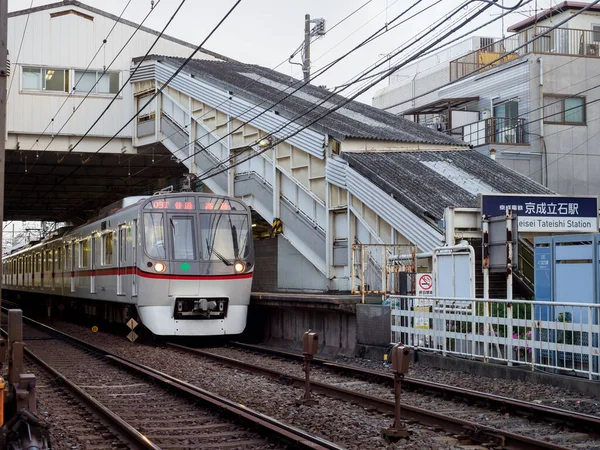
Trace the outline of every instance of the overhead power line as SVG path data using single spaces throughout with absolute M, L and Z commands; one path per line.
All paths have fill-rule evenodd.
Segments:
M 158 89 L 152 97 L 140 110 L 144 108 L 159 94 L 168 86 L 170 81 L 176 76 L 203 47 L 208 40 L 220 27 L 224 22 L 233 12 L 241 2 L 243 0 L 237 0 L 234 4 L 217 24 L 213 28 L 205 39 L 195 49 L 182 65 L 160 89 Z M 171 17 L 144 57 L 132 72 L 132 74 L 129 78 L 130 80 L 154 46 L 158 41 L 168 26 L 177 14 L 186 0 L 182 0 L 180 5 Z M 99 152 L 111 141 L 130 123 L 136 118 L 139 112 L 130 119 L 104 144 L 94 153 L 96 154 Z M 56 187 L 67 179 L 83 166 L 78 166 L 72 171 L 59 183 L 42 195 L 38 200 L 40 200 L 45 197 L 48 193 L 52 192 Z M 79 144 L 93 127 L 93 125 L 78 142 Z M 101 115 L 105 114 L 108 108 L 107 107 Z M 71 153 L 73 148 L 68 152 Z
M 90 132 L 106 113 L 135 74 L 140 66 L 139 64 L 134 69 L 126 81 L 122 85 L 119 90 L 99 116 L 89 128 L 68 151 L 66 155 L 63 155 L 58 162 L 62 162 L 65 158 L 67 156 L 74 151 L 77 147 Z M 176 10 L 171 16 L 142 59 L 142 63 L 145 60 L 152 50 L 162 37 L 164 33 L 185 3 L 187 0 L 182 0 Z M 110 142 L 122 131 L 129 122 L 128 122 L 100 148 L 103 148 Z
M 495 59 L 478 68 L 477 70 L 461 77 L 446 84 L 399 103 L 382 108 L 383 110 L 387 110 L 417 99 L 437 91 L 443 88 L 451 85 L 457 82 L 482 72 L 486 69 L 495 65 L 499 61 L 503 60 L 507 56 L 525 47 L 534 41 L 547 35 L 552 31 L 556 30 L 569 21 L 588 10 L 600 2 L 600 0 L 594 0 L 593 2 L 588 4 L 584 7 L 551 27 L 549 27 L 544 31 L 538 33 L 524 43 L 516 47 L 510 51 L 504 53 Z
M 197 151 L 180 161 L 183 162 L 223 140 L 234 133 L 246 124 L 251 122 L 267 112 L 278 104 L 288 98 L 308 83 L 298 82 L 299 87 L 273 104 L 266 110 L 246 121 L 226 135 L 219 138 L 219 139 L 198 151 Z M 325 71 L 333 65 L 358 48 L 373 40 L 384 29 L 390 30 L 389 25 L 393 23 L 415 6 L 421 2 L 419 0 L 389 23 L 376 32 L 354 48 L 341 57 L 337 59 L 321 70 Z M 361 81 L 364 79 L 364 74 L 363 77 L 346 84 L 345 88 L 334 92 L 321 103 L 310 110 L 305 112 L 304 114 L 308 114 L 339 93 L 348 87 Z M 413 39 L 409 40 L 410 43 L 404 47 L 399 47 L 396 51 L 397 54 L 411 47 L 437 27 L 433 26 L 433 28 L 423 31 L 424 36 L 418 39 Z M 463 4 L 451 14 L 440 20 L 439 26 L 461 11 Z M 410 17 L 395 25 L 397 26 L 424 12 L 435 5 L 435 3 L 414 14 Z M 269 135 L 270 136 L 280 131 L 295 122 L 296 118 L 289 120 L 289 121 L 279 129 Z M 375 68 L 387 62 L 393 53 L 389 53 L 387 58 L 383 58 L 380 63 L 375 65 Z M 218 165 L 219 166 L 227 162 L 232 158 L 228 158 L 220 162 Z M 187 147 L 189 144 L 186 145 L 177 149 L 174 153 Z M 520 2 L 513 8 L 518 8 L 522 2 Z M 313 79 L 320 75 L 322 72 L 313 76 Z M 194 143 L 198 142 L 203 136 L 200 136 Z M 465 4 L 471 3 L 478 0 L 468 1 Z M 248 112 L 255 108 L 254 106 L 245 112 Z M 146 169 L 142 169 L 135 174 L 139 173 Z M 491 20 L 493 21 L 498 20 L 498 18 Z M 286 92 L 288 88 L 282 92 Z M 244 115 L 245 113 L 240 114 Z
M 78 105 L 73 110 L 70 115 L 57 132 L 53 134 L 50 140 L 46 146 L 42 151 L 46 151 L 56 138 L 79 109 L 83 103 L 88 97 L 96 86 L 100 78 L 105 75 L 117 58 L 122 52 L 152 12 L 152 9 L 145 17 L 111 62 L 105 67 L 101 77 L 97 78 L 96 82 L 90 89 Z M 54 114 L 42 132 L 37 137 L 29 150 L 32 151 L 34 147 L 44 135 L 48 129 L 54 122 L 61 110 L 76 91 L 77 86 L 83 77 L 83 75 L 75 84 L 56 112 Z M 84 72 L 84 74 L 89 72 L 90 67 L 100 52 L 102 48 L 105 48 L 109 38 L 132 1 L 129 0 L 126 4 L 117 20 L 113 25 L 94 55 L 90 60 Z M 37 158 L 29 169 L 36 165 Z M 157 5 L 162 1 L 158 0 Z M 18 186 L 22 180 L 22 178 L 17 185 Z
M 27 30 L 30 17 L 30 12 L 28 12 L 25 24 L 18 51 L 14 65 L 15 69 L 18 67 L 18 64 L 24 40 Z M 13 73 L 9 86 L 7 96 L 7 100 L 10 96 L 10 95 L 12 88 L 13 82 L 15 77 Z M 31 0 L 30 7 L 29 5 L 29 9 L 30 11 L 33 5 L 34 1 L 35 0 Z

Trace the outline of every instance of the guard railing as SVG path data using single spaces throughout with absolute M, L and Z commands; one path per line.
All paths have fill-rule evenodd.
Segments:
M 390 295 L 391 315 L 391 343 L 401 342 L 414 348 L 489 362 L 498 362 L 529 367 L 532 371 L 540 369 L 586 376 L 591 380 L 600 377 L 599 364 L 600 305 L 584 303 L 548 302 L 519 300 L 446 298 Z

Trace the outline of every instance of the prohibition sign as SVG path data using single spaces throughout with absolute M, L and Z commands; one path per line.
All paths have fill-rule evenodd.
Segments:
M 424 291 L 428 291 L 432 289 L 432 276 L 428 274 L 424 274 L 426 275 L 421 276 L 419 280 L 419 287 Z

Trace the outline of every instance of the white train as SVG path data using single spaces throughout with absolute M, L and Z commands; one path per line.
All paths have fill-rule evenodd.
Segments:
M 252 240 L 251 211 L 245 204 L 233 198 L 192 192 L 161 192 L 149 197 L 129 197 L 107 208 L 94 220 L 76 228 L 62 229 L 40 242 L 31 244 L 3 257 L 3 288 L 11 292 L 43 294 L 49 308 L 72 309 L 79 313 L 97 315 L 112 322 L 125 322 L 133 316 L 156 335 L 208 336 L 238 334 L 245 329 L 254 267 L 254 253 Z M 22 303 L 28 302 L 28 296 L 21 294 Z

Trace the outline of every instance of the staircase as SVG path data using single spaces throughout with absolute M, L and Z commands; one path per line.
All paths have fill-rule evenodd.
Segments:
M 513 272 L 513 298 L 530 298 L 534 295 L 533 274 L 533 249 L 530 244 L 526 241 L 519 239 L 519 247 L 518 251 L 519 263 L 519 269 Z M 475 249 L 476 295 L 479 298 L 483 298 L 483 280 L 482 239 L 471 239 L 470 243 Z M 496 299 L 503 299 L 507 298 L 506 282 L 506 274 L 500 273 L 490 273 L 489 278 L 489 298 Z

